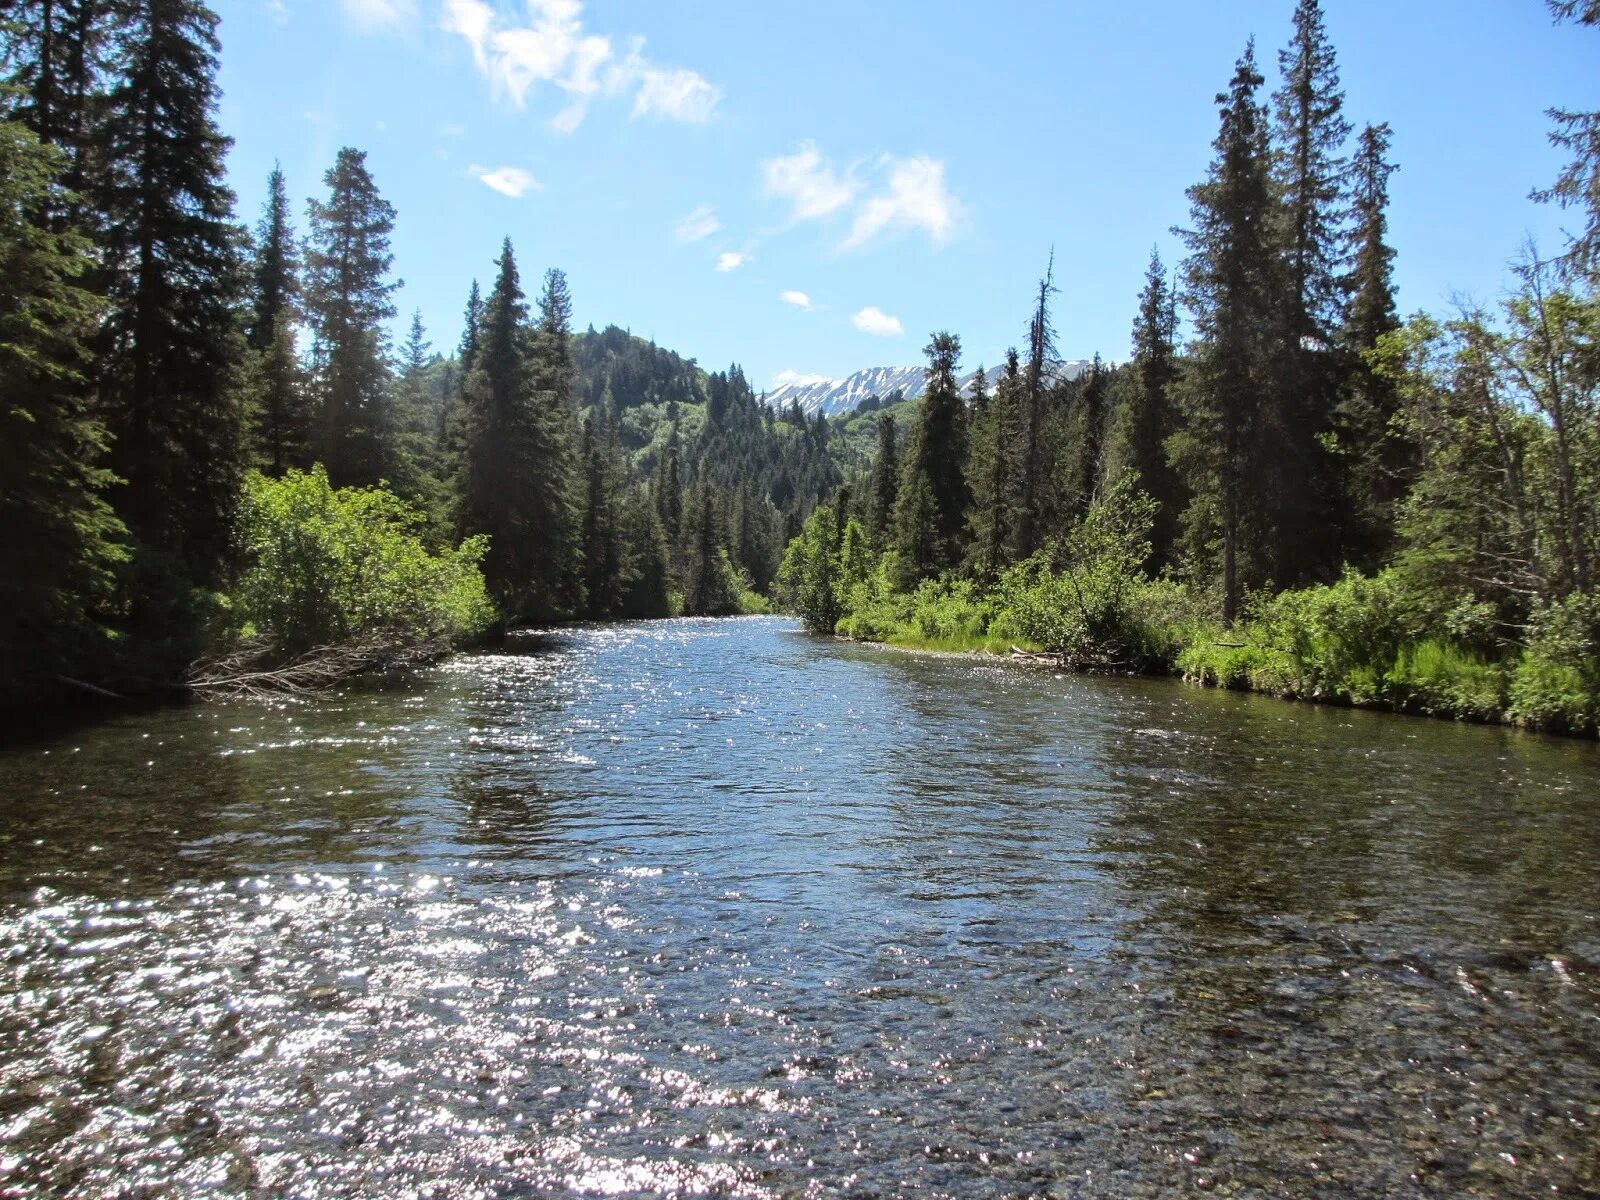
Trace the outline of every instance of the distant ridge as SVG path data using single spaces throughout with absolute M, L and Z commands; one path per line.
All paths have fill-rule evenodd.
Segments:
M 874 367 L 855 372 L 844 379 L 812 378 L 784 384 L 765 393 L 766 403 L 782 411 L 797 402 L 807 416 L 815 416 L 819 411 L 830 417 L 847 414 L 869 399 L 885 400 L 898 389 L 908 399 L 920 396 L 925 386 L 925 373 L 922 367 Z M 1091 360 L 1067 360 L 1057 364 L 1052 378 L 1074 379 L 1091 365 Z M 984 372 L 988 390 L 992 392 L 1004 369 L 998 365 Z M 978 373 L 974 371 L 962 378 L 960 385 L 963 394 L 970 394 Z

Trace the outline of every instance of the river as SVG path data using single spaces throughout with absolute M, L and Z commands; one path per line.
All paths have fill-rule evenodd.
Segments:
M 811 638 L 783 619 L 758 618 L 577 628 L 306 703 L 214 703 L 128 717 L 0 754 L 0 1194 L 96 1196 L 1156 1196 L 1184 1190 L 1282 1196 L 1600 1195 L 1600 750 L 1589 744 L 1208 691 L 1167 681 L 1061 677 L 1000 663 L 895 653 Z

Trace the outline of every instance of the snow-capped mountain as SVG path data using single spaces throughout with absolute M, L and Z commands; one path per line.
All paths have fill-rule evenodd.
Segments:
M 809 376 L 792 377 L 765 393 L 767 403 L 780 411 L 797 402 L 809 417 L 820 411 L 830 417 L 847 414 L 869 399 L 885 400 L 898 389 L 908 399 L 920 396 L 927 381 L 922 367 L 876 367 L 859 371 L 843 379 Z M 1053 376 L 1072 380 L 1090 366 L 1089 360 L 1068 360 L 1058 364 Z M 1003 372 L 1003 367 L 993 367 L 984 372 L 988 389 L 992 393 Z M 963 394 L 970 394 L 978 374 L 974 370 L 959 381 Z

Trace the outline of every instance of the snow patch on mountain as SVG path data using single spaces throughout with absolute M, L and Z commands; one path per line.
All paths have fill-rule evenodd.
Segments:
M 807 416 L 814 417 L 819 411 L 830 417 L 847 414 L 872 398 L 885 402 L 897 389 L 908 399 L 920 396 L 926 384 L 925 370 L 920 367 L 875 367 L 859 371 L 843 379 L 785 371 L 775 378 L 773 388 L 765 394 L 766 403 L 783 412 L 796 402 Z M 1056 365 L 1051 377 L 1061 379 L 1074 379 L 1091 365 L 1089 360 L 1067 360 Z M 1004 367 L 993 367 L 984 372 L 987 389 L 993 393 Z M 963 395 L 970 395 L 977 378 L 974 370 L 959 381 Z

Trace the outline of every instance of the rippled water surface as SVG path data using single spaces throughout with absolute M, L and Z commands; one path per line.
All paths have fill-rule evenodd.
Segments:
M 412 678 L 287 707 L 240 703 L 142 715 L 0 755 L 0 1194 L 85 1196 L 1030 1195 L 1600 1195 L 1600 759 L 1592 745 L 1193 690 L 1167 681 L 1094 680 L 813 641 L 779 619 L 671 622 L 563 632 L 513 655 L 464 656 Z

